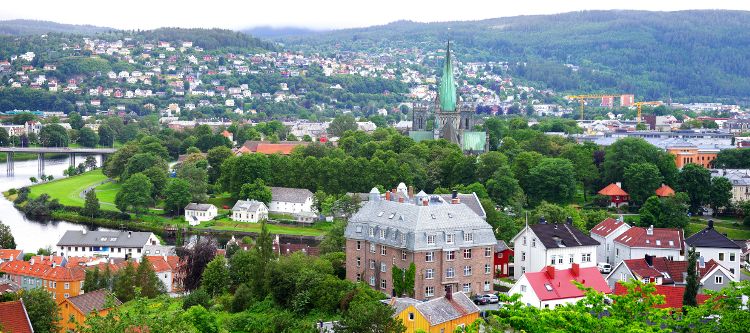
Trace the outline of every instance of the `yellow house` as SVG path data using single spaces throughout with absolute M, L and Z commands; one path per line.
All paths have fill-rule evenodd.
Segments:
M 462 292 L 449 293 L 444 297 L 437 298 L 423 302 L 409 298 L 395 298 L 391 300 L 389 304 L 395 309 L 395 317 L 401 319 L 405 326 L 407 333 L 425 332 L 426 333 L 453 333 L 457 327 L 464 327 L 470 325 L 479 318 L 480 309 Z
M 68 332 L 75 332 L 78 325 L 84 324 L 86 317 L 93 312 L 100 316 L 106 316 L 110 309 L 122 303 L 114 297 L 108 302 L 109 292 L 103 288 L 99 290 L 64 299 L 59 305 L 61 320 L 59 323 L 61 333 Z

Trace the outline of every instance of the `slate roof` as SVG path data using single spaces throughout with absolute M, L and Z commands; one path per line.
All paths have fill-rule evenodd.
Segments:
M 585 292 L 581 290 L 571 282 L 575 280 L 586 286 L 603 293 L 612 293 L 606 281 L 596 267 L 579 268 L 578 272 L 576 275 L 573 268 L 558 270 L 548 266 L 546 269 L 539 272 L 528 272 L 524 273 L 529 283 L 537 297 L 542 301 L 583 297 Z M 554 269 L 554 276 L 550 276 L 547 269 Z
M 152 233 L 150 232 L 112 231 L 88 231 L 84 234 L 82 231 L 68 230 L 58 242 L 56 246 L 100 246 L 109 247 L 113 246 L 122 247 L 142 247 L 146 245 Z
M 26 309 L 22 299 L 18 301 L 12 301 L 0 303 L 0 326 L 3 330 L 3 332 L 14 333 L 34 333 Z
M 642 248 L 679 249 L 677 250 L 683 249 L 684 243 L 684 237 L 683 230 L 672 228 L 653 228 L 653 232 L 652 235 L 648 235 L 648 228 L 638 227 L 632 227 L 626 231 L 615 239 L 614 242 L 622 244 L 629 247 Z
M 300 203 L 304 203 L 306 199 L 312 197 L 313 193 L 306 189 L 295 188 L 275 187 L 271 187 L 272 197 L 272 201 L 283 202 Z
M 583 246 L 598 246 L 600 243 L 567 223 L 559 224 L 539 223 L 541 224 L 530 225 L 529 227 L 546 248 L 572 247 Z
M 685 242 L 691 247 L 699 247 L 720 248 L 741 249 L 740 246 L 730 239 L 717 231 L 712 227 L 707 227 L 686 239 Z
M 441 297 L 424 302 L 416 304 L 415 305 L 416 310 L 420 312 L 430 324 L 431 327 L 442 323 L 463 317 L 467 315 L 480 312 L 480 310 L 464 293 L 460 292 L 452 293 L 452 301 L 444 297 Z
M 591 229 L 591 233 L 604 237 L 606 237 L 623 225 L 628 225 L 623 222 L 612 218 L 607 218 L 595 226 Z
M 211 204 L 191 203 L 185 207 L 185 210 L 203 211 L 207 211 L 212 207 L 216 208 L 215 207 L 215 206 Z
M 464 203 L 453 204 L 448 203 L 438 196 L 431 196 L 427 206 L 416 204 L 410 201 L 401 202 L 382 199 L 368 201 L 350 219 L 345 231 L 345 238 L 350 239 L 370 240 L 378 243 L 411 250 L 458 248 L 462 246 L 494 246 L 496 241 L 492 227 Z M 448 232 L 455 235 L 453 244 L 446 244 L 445 236 Z M 464 234 L 469 232 L 473 233 L 473 241 L 469 243 L 464 243 Z M 426 243 L 428 236 L 434 236 L 435 244 Z M 380 238 L 380 229 L 385 230 L 385 238 Z M 369 237 L 369 227 L 374 229 L 373 237 Z
M 470 208 L 478 215 L 483 218 L 486 218 L 486 213 L 479 200 L 475 193 L 466 194 L 464 193 L 458 193 L 457 196 L 461 203 L 466 204 Z M 451 198 L 451 194 L 437 194 L 447 202 L 450 202 Z
M 660 285 L 656 285 L 655 295 L 665 295 L 665 304 L 655 305 L 655 308 L 663 308 L 682 309 L 683 304 L 684 286 Z M 617 282 L 615 286 L 614 294 L 619 295 L 625 295 L 629 291 L 621 283 Z M 696 298 L 698 305 L 703 304 L 709 297 L 709 295 L 702 294 L 698 294 Z
M 232 212 L 239 211 L 243 211 L 256 212 L 261 206 L 261 205 L 265 206 L 266 205 L 262 202 L 255 200 L 238 200 L 234 205 L 232 208 Z
M 67 298 L 68 303 L 69 302 L 82 313 L 86 315 L 92 312 L 97 312 L 109 308 L 105 305 L 109 292 L 105 289 L 101 289 L 86 293 L 73 297 Z M 113 307 L 122 304 L 117 298 L 113 298 Z
M 607 196 L 627 196 L 628 194 L 621 188 L 614 183 L 612 183 L 598 192 L 598 194 L 604 195 Z
M 504 240 L 498 240 L 495 246 L 495 252 L 501 252 L 510 249 Z

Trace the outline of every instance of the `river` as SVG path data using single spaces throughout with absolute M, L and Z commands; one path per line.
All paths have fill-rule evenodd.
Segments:
M 39 248 L 43 248 L 48 246 L 53 247 L 64 233 L 68 230 L 75 230 L 92 229 L 86 226 L 63 221 L 38 221 L 26 218 L 23 213 L 17 210 L 4 196 L 0 195 L 0 220 L 4 224 L 9 226 L 14 237 L 17 247 L 25 252 L 36 252 Z M 6 165 L 4 156 L 0 165 L 0 193 L 12 188 L 18 188 L 32 184 L 29 178 L 33 176 L 37 178 L 37 160 L 21 161 L 15 161 L 15 175 L 10 177 L 6 176 Z M 69 167 L 69 157 L 50 159 L 45 160 L 45 173 L 53 176 L 57 179 L 63 177 L 63 171 Z M 86 158 L 78 157 L 76 162 L 83 162 Z M 97 157 L 97 163 L 101 158 Z

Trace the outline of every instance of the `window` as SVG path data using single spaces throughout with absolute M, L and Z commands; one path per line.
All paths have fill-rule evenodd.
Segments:
M 425 274 L 425 279 L 433 279 L 434 277 L 434 270 L 430 268 L 431 269 L 426 269 Z
M 427 244 L 435 244 L 435 236 L 433 235 L 428 235 L 427 238 Z
M 619 248 L 616 248 L 616 258 L 619 258 Z
M 463 291 L 464 293 L 468 293 L 471 292 L 471 284 L 469 283 L 464 283 L 463 286 Z
M 356 250 L 361 250 L 361 241 L 356 241 Z
M 386 231 L 385 229 L 381 229 L 380 232 L 380 238 L 383 239 L 384 239 L 386 235 Z
M 357 273 L 356 277 L 356 281 L 359 282 L 361 281 L 361 274 L 359 273 Z
M 404 244 L 406 243 L 406 234 L 402 233 L 401 236 L 401 243 Z
M 736 258 L 735 255 L 735 253 L 730 253 L 729 257 L 729 261 L 734 262 Z
M 454 242 L 454 234 L 449 233 L 447 234 L 446 235 L 446 244 L 453 244 Z
M 402 250 L 401 253 L 401 260 L 404 261 L 407 259 L 407 252 L 404 250 Z
M 559 255 L 558 258 L 558 264 L 563 264 L 564 259 L 563 255 Z
M 526 254 L 525 252 L 521 252 L 521 261 L 525 261 L 526 259 Z
M 371 253 L 375 253 L 375 245 L 374 243 L 370 243 L 370 251 Z
M 414 314 L 413 312 L 409 312 L 408 315 L 408 320 L 413 321 L 414 319 Z
M 620 281 L 626 281 L 627 277 L 626 279 L 626 273 L 620 273 Z
M 532 238 L 532 247 L 536 247 L 536 238 Z
M 362 227 L 363 226 L 360 225 L 356 226 L 356 231 L 357 233 L 361 233 L 362 231 Z
M 360 267 L 361 263 L 361 259 L 362 258 L 358 257 L 356 259 L 356 267 Z
M 446 254 L 446 259 L 447 261 L 451 261 L 455 259 L 455 251 L 447 251 Z
M 469 232 L 464 234 L 464 242 L 473 242 L 473 233 Z
M 368 232 L 369 236 L 370 237 L 374 237 L 374 228 L 372 227 L 370 227 Z
M 70 288 L 70 283 L 65 283 L 64 286 L 64 290 L 69 290 Z
M 526 292 L 526 285 L 521 285 L 520 288 L 521 292 Z
M 582 262 L 591 262 L 591 254 L 589 253 L 584 253 L 586 254 L 582 254 Z
M 483 290 L 486 291 L 490 291 L 491 289 L 491 285 L 490 281 L 486 281 L 484 282 L 484 286 Z
M 467 266 L 464 267 L 464 276 L 468 276 L 472 275 L 472 267 L 467 265 Z
M 715 276 L 715 284 L 723 284 L 723 276 Z
M 381 283 L 380 285 L 381 289 L 386 289 L 387 285 L 387 283 L 385 279 L 381 279 Z
M 724 261 L 724 253 L 721 252 L 719 253 L 718 254 L 719 261 Z
M 425 261 L 428 262 L 433 262 L 434 260 L 434 252 L 432 251 L 430 251 L 425 253 Z
M 446 271 L 446 278 L 452 278 L 456 275 L 455 274 L 454 268 L 448 268 Z
M 387 253 L 387 251 L 386 246 L 382 245 L 381 246 L 381 255 L 385 256 Z
M 522 245 L 526 245 L 526 237 L 524 237 L 526 236 L 522 237 Z
M 69 298 L 69 294 L 67 293 L 65 293 L 64 296 L 64 298 Z
M 574 256 L 573 254 L 569 254 L 569 262 L 570 264 L 574 263 Z
M 490 247 L 486 247 L 484 250 L 484 256 L 487 257 L 491 257 L 492 255 L 492 248 Z
M 370 284 L 371 286 L 375 286 L 375 278 L 376 277 L 372 276 L 370 278 Z
M 386 272 L 386 265 L 385 263 L 381 263 L 381 269 L 380 267 L 381 272 Z
M 374 260 L 370 260 L 370 269 L 375 269 L 375 262 Z
M 428 287 L 425 287 L 425 297 L 430 297 L 434 296 L 434 287 L 430 286 L 426 286 Z
M 554 255 L 551 256 L 550 265 L 555 265 L 556 260 L 556 256 Z
M 485 274 L 491 274 L 491 266 L 489 264 L 485 264 L 484 268 Z
M 472 257 L 472 250 L 470 249 L 464 249 L 463 252 L 463 258 L 466 259 L 471 259 Z

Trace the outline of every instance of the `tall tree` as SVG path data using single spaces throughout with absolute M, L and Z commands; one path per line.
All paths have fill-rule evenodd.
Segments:
M 572 200 L 576 193 L 575 176 L 575 172 L 572 163 L 568 160 L 556 158 L 546 158 L 541 161 L 529 171 L 529 175 L 534 181 L 530 186 L 528 193 L 529 199 L 532 203 L 538 203 L 544 200 L 559 203 L 566 203 Z
M 230 282 L 229 275 L 227 268 L 226 261 L 223 256 L 217 256 L 212 260 L 210 261 L 203 272 L 201 280 L 201 285 L 210 295 L 215 296 L 221 295 L 227 288 Z
M 0 248 L 9 249 L 15 249 L 16 247 L 15 239 L 14 238 L 9 227 L 0 221 Z
M 0 147 L 4 147 L 8 145 L 9 143 L 9 135 L 6 129 L 4 128 L 0 128 Z
M 707 169 L 697 164 L 689 163 L 683 167 L 679 175 L 679 190 L 688 194 L 689 199 L 690 211 L 693 213 L 697 213 L 703 205 L 707 203 L 710 195 L 711 181 L 710 171 Z
M 209 149 L 207 153 L 207 158 L 209 166 L 208 175 L 210 184 L 215 184 L 219 178 L 221 174 L 221 166 L 225 160 L 233 156 L 231 149 L 225 146 L 220 146 Z
M 118 271 L 114 278 L 113 287 L 113 291 L 117 298 L 123 302 L 126 302 L 134 299 L 136 295 L 135 289 L 137 281 L 136 276 L 136 270 L 131 261 L 129 261 L 126 266 Z
M 84 124 L 82 117 L 79 113 L 74 111 L 74 112 L 69 113 L 68 117 L 68 121 L 72 129 L 79 130 L 83 128 Z
M 216 246 L 214 240 L 207 238 L 202 238 L 197 241 L 191 246 L 178 248 L 178 256 L 186 263 L 181 266 L 182 272 L 180 273 L 184 276 L 183 285 L 188 292 L 196 289 L 200 286 L 200 282 L 204 271 L 207 265 L 216 256 Z
M 67 147 L 70 140 L 67 131 L 61 125 L 57 124 L 50 124 L 43 127 L 40 132 L 40 142 L 42 146 L 47 147 Z
M 697 306 L 697 294 L 700 287 L 698 280 L 698 272 L 696 263 L 698 259 L 698 256 L 694 247 L 690 247 L 688 254 L 688 261 L 686 283 L 685 289 L 683 297 L 683 307 L 690 306 L 694 307 Z
M 661 198 L 653 196 L 646 200 L 646 201 L 639 211 L 641 216 L 640 223 L 643 227 L 651 225 L 662 228 L 685 228 L 689 222 L 689 218 L 687 214 L 688 205 L 687 204 L 688 199 L 686 193 L 678 192 L 674 196 Z
M 718 211 L 721 208 L 725 208 L 731 206 L 732 190 L 732 184 L 727 178 L 723 177 L 715 177 L 711 179 L 711 185 L 709 202 L 714 212 Z
M 115 135 L 113 131 L 109 125 L 105 124 L 101 124 L 98 131 L 99 139 L 99 145 L 106 147 L 112 147 L 114 144 L 114 139 Z
M 32 289 L 24 291 L 22 296 L 28 317 L 32 325 L 34 332 L 49 333 L 55 333 L 59 332 L 58 324 L 61 318 L 57 304 L 49 292 L 41 288 Z
M 121 189 L 116 195 L 115 202 L 117 208 L 124 212 L 131 210 L 138 214 L 147 211 L 148 206 L 152 204 L 152 192 L 153 186 L 148 178 L 141 173 L 137 173 L 126 180 Z
M 85 196 L 85 200 L 84 207 L 81 213 L 92 218 L 99 214 L 100 206 L 99 201 L 96 194 L 94 189 L 92 188 L 86 192 Z
M 206 194 L 208 185 L 208 176 L 205 168 L 199 166 L 198 162 L 194 163 L 183 163 L 179 168 L 177 172 L 177 177 L 183 179 L 187 180 L 190 184 L 191 196 L 191 200 L 195 202 L 202 202 L 206 200 L 207 196 Z
M 339 333 L 357 333 L 362 332 L 395 333 L 401 333 L 407 331 L 402 321 L 398 318 L 393 318 L 394 309 L 387 305 L 377 302 L 353 301 L 349 308 L 344 314 L 339 322 L 334 324 L 334 332 Z
M 186 180 L 178 178 L 171 178 L 167 183 L 167 185 L 164 191 L 164 204 L 167 211 L 175 213 L 176 215 L 180 215 L 183 208 L 191 202 L 192 195 L 190 191 L 190 183 Z
M 244 184 L 241 189 L 239 198 L 246 200 L 255 200 L 260 201 L 268 205 L 271 201 L 272 197 L 272 193 L 269 187 L 265 186 L 265 182 L 261 179 L 257 179 L 251 183 Z
M 157 276 L 152 265 L 146 256 L 143 256 L 141 261 L 137 269 L 135 281 L 137 286 L 141 288 L 140 294 L 142 297 L 153 298 L 165 293 L 165 287 L 161 280 Z
M 358 128 L 356 121 L 353 115 L 348 114 L 335 117 L 331 122 L 327 130 L 329 134 L 333 136 L 338 137 L 342 136 L 346 131 L 356 131 Z
M 625 168 L 623 178 L 623 187 L 629 195 L 632 203 L 637 206 L 642 205 L 648 197 L 652 196 L 662 183 L 663 178 L 658 168 L 652 164 L 647 162 L 645 163 L 632 163 Z
M 94 132 L 91 128 L 85 127 L 79 131 L 78 143 L 85 147 L 96 147 L 99 142 L 99 138 L 96 132 Z

